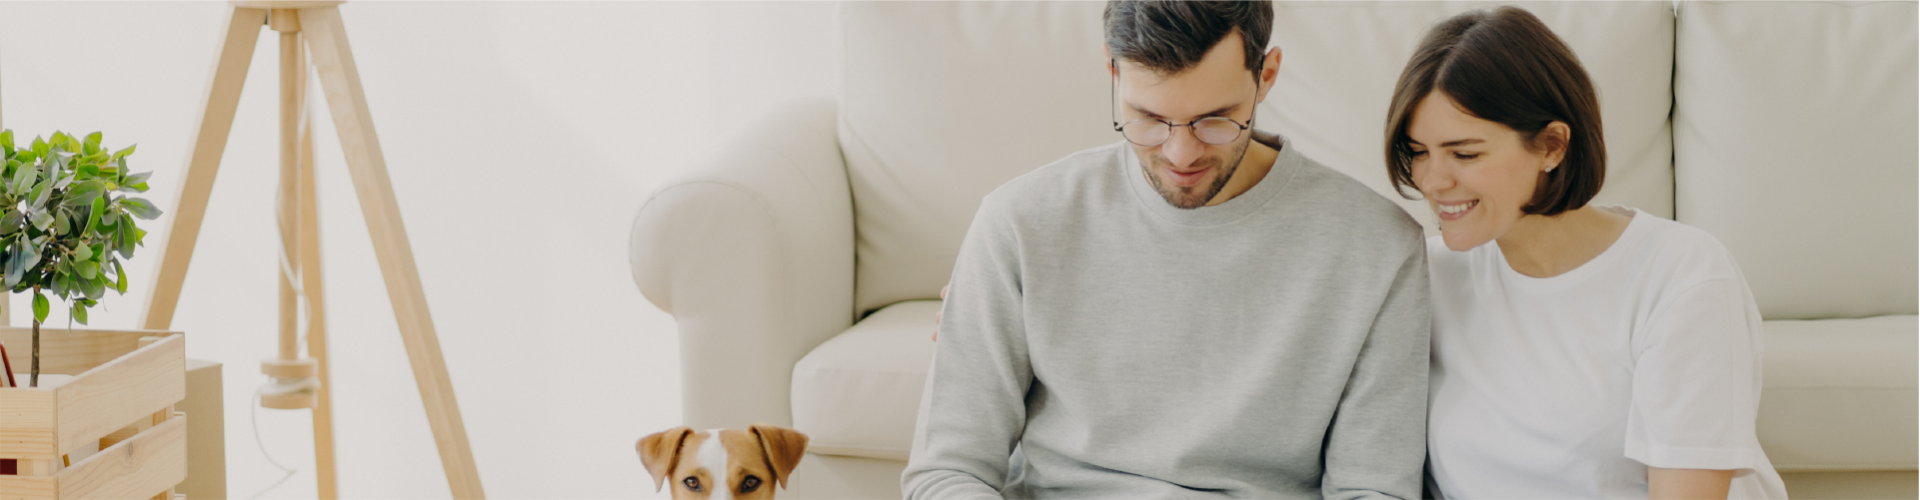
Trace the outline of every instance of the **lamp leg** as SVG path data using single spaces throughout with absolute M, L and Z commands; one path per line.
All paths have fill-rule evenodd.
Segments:
M 215 179 L 231 128 L 247 72 L 267 10 L 231 6 L 216 57 L 206 96 L 195 124 L 183 178 L 175 198 L 176 203 L 165 231 L 155 231 L 165 239 L 158 247 L 160 256 L 152 291 L 140 315 L 140 329 L 169 330 Z
M 301 164 L 300 175 L 299 239 L 301 247 L 299 267 L 303 290 L 307 300 L 307 353 L 316 361 L 319 383 L 312 415 L 315 449 L 315 464 L 319 500 L 337 500 L 338 496 L 331 402 L 330 364 L 327 340 L 327 329 L 319 220 L 316 170 L 313 156 L 312 127 L 313 119 L 307 93 L 310 65 L 302 53 L 299 93 L 303 116 L 301 125 L 299 151 Z
M 365 97 L 337 6 L 299 9 L 300 18 L 340 140 L 389 295 L 453 498 L 485 498 L 454 393 L 437 339 L 420 279 Z

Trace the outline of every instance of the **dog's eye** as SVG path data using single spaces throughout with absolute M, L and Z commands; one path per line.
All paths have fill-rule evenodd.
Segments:
M 740 483 L 740 492 L 745 493 L 753 491 L 761 484 L 761 480 L 756 476 L 748 476 Z
M 683 484 L 691 491 L 696 492 L 701 492 L 701 485 L 699 479 L 695 477 L 688 477 L 683 480 Z

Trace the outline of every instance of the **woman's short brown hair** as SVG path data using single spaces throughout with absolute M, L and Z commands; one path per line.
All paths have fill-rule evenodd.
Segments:
M 1389 177 L 1402 196 L 1413 199 L 1406 189 L 1419 190 L 1411 175 L 1411 140 L 1406 134 L 1414 109 L 1432 92 L 1446 93 L 1463 112 L 1515 129 L 1530 150 L 1538 151 L 1543 147 L 1564 146 L 1567 152 L 1559 166 L 1544 174 L 1532 200 L 1522 209 L 1525 213 L 1552 216 L 1584 206 L 1600 189 L 1604 181 L 1606 156 L 1596 95 L 1588 76 L 1572 51 L 1533 14 L 1513 6 L 1488 10 L 1475 10 L 1444 20 L 1429 30 L 1397 82 L 1387 121 L 1385 154 Z M 1538 144 L 1539 133 L 1555 120 L 1568 124 L 1567 144 Z

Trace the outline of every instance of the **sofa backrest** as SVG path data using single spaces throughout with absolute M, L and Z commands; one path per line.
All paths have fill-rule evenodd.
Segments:
M 855 213 L 856 253 L 855 307 L 862 313 L 902 300 L 934 298 L 948 279 L 959 246 L 982 197 L 1005 181 L 1077 151 L 1121 140 L 1110 128 L 1100 2 L 849 2 L 841 6 L 840 142 L 848 164 Z M 1500 4 L 1464 3 L 1279 2 L 1272 42 L 1284 51 L 1278 85 L 1258 112 L 1258 126 L 1290 137 L 1299 150 L 1401 202 L 1423 224 L 1434 219 L 1423 203 L 1401 200 L 1388 188 L 1380 145 L 1391 86 L 1430 24 L 1468 9 Z M 1595 80 L 1601 103 L 1610 163 L 1607 183 L 1597 202 L 1629 205 L 1671 217 L 1673 192 L 1670 130 L 1673 12 L 1669 2 L 1518 3 L 1536 14 L 1569 43 Z
M 1920 50 L 1914 2 L 1703 2 L 1682 4 L 1678 12 L 1674 119 L 1677 220 L 1708 230 L 1725 244 L 1740 264 L 1767 319 L 1810 319 L 1915 313 L 1920 297 L 1917 194 L 1920 170 L 1920 112 L 1916 112 Z

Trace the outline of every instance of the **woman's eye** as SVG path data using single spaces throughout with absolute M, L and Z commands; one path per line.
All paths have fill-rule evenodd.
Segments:
M 748 476 L 740 483 L 740 492 L 745 493 L 753 491 L 761 484 L 761 480 L 756 476 Z
M 1477 153 L 1468 154 L 1470 153 L 1455 153 L 1455 157 L 1460 160 L 1471 160 L 1479 157 L 1481 155 Z
M 694 477 L 688 477 L 683 480 L 683 484 L 691 491 L 697 492 L 701 491 L 701 484 L 698 478 Z
M 1413 151 L 1408 154 L 1411 159 L 1419 159 L 1423 158 L 1427 155 L 1427 151 Z

